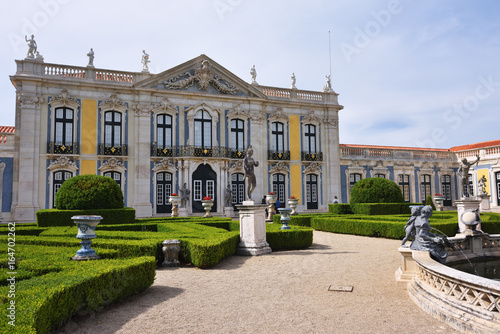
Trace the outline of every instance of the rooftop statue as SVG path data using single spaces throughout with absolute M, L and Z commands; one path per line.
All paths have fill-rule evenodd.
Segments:
M 326 83 L 324 87 L 323 88 L 323 92 L 329 92 L 333 91 L 331 85 L 331 80 L 330 75 L 325 75 L 326 79 Z
M 142 52 L 143 52 L 141 63 L 143 64 L 143 72 L 149 72 L 148 63 L 150 63 L 149 56 L 150 55 L 146 53 L 144 49 Z
M 457 173 L 459 176 L 461 180 L 461 186 L 460 190 L 462 195 L 462 199 L 469 198 L 472 192 L 471 185 L 470 187 L 469 180 L 469 171 L 471 166 L 478 163 L 480 159 L 479 155 L 476 156 L 477 159 L 473 162 L 469 163 L 466 158 L 462 159 L 460 166 Z
M 247 179 L 247 200 L 251 200 L 251 195 L 254 190 L 255 190 L 256 184 L 256 177 L 254 171 L 254 167 L 257 167 L 260 163 L 252 158 L 253 152 L 252 146 L 247 149 L 246 155 L 243 161 L 245 176 L 246 181 Z
M 296 82 L 296 78 L 294 73 L 292 73 L 291 80 L 291 89 L 297 89 L 296 85 L 295 87 Z
M 94 52 L 92 47 L 87 55 L 89 58 L 89 62 L 87 66 L 92 67 L 94 66 L 93 61 L 94 63 Z
M 37 51 L 37 44 L 34 38 L 34 35 L 31 35 L 31 39 L 28 39 L 26 35 L 25 34 L 25 39 L 28 44 L 28 49 L 27 58 L 31 58 L 31 59 L 35 58 L 35 55 Z
M 250 71 L 251 77 L 251 82 L 252 84 L 256 84 L 257 83 L 256 80 L 257 73 L 255 67 L 255 65 L 253 65 Z

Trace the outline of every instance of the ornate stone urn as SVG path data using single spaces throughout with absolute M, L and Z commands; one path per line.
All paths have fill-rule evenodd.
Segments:
M 210 213 L 214 203 L 212 199 L 210 197 L 206 196 L 207 197 L 204 197 L 202 201 L 202 205 L 206 213 L 205 214 L 203 217 L 204 218 L 209 218 L 213 216 Z
M 273 217 L 275 213 L 275 204 L 277 200 L 277 195 L 274 193 L 276 192 L 271 192 L 267 195 L 266 196 L 266 200 L 269 204 L 268 209 L 268 216 L 266 220 L 266 222 L 273 222 Z
M 78 227 L 78 233 L 76 238 L 81 239 L 80 245 L 81 243 L 82 248 L 76 252 L 76 255 L 71 259 L 76 260 L 92 260 L 99 259 L 99 257 L 91 247 L 92 239 L 96 238 L 95 229 L 102 219 L 102 216 L 92 215 L 83 215 L 81 216 L 74 216 L 71 218 Z
M 172 205 L 172 210 L 171 217 L 175 217 L 179 216 L 178 207 L 178 206 L 181 201 L 181 196 L 177 195 L 179 194 L 174 193 L 169 197 L 169 201 Z
M 181 241 L 179 240 L 174 239 L 172 240 L 166 240 L 162 242 L 163 248 L 162 246 L 162 250 L 164 254 L 164 261 L 161 266 L 170 267 L 175 267 L 179 265 L 180 263 L 178 260 L 178 256 L 180 249 L 180 245 Z
M 278 208 L 279 211 L 281 215 L 281 221 L 283 225 L 282 224 L 281 230 L 285 230 L 292 229 L 288 226 L 288 222 L 291 220 L 290 215 L 292 211 L 292 209 L 286 208 Z
M 298 215 L 298 213 L 296 211 L 296 207 L 298 206 L 299 200 L 293 196 L 292 195 L 288 201 L 288 203 L 291 209 L 292 209 L 291 214 L 292 215 Z
M 434 197 L 434 201 L 436 204 L 436 210 L 439 211 L 443 211 L 443 206 L 444 196 L 440 194 L 435 194 Z

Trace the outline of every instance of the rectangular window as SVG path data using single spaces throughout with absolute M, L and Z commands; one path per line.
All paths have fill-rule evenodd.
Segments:
M 164 199 L 163 192 L 163 186 L 162 184 L 158 184 L 157 187 L 157 205 L 163 205 L 163 197 Z
M 231 185 L 232 191 L 232 203 L 237 203 L 238 190 L 238 186 L 237 184 L 233 184 Z
M 207 180 L 206 182 L 207 196 L 214 200 L 214 181 L 212 180 Z
M 200 180 L 194 180 L 194 187 L 193 200 L 196 201 L 201 201 L 202 199 L 202 193 L 201 195 L 202 187 L 202 181 Z

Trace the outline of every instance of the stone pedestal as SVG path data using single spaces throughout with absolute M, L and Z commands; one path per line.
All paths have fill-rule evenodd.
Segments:
M 405 289 L 406 289 L 407 285 L 418 272 L 417 264 L 416 263 L 412 256 L 413 252 L 409 247 L 399 247 L 398 250 L 401 255 L 401 266 L 396 270 L 395 275 L 397 285 Z
M 231 205 L 230 207 L 225 207 L 224 210 L 226 217 L 233 217 L 234 215 L 234 209 Z
M 490 209 L 490 200 L 491 196 L 489 195 L 480 195 L 481 201 L 480 205 L 481 211 L 489 211 Z
M 480 205 L 481 201 L 480 200 L 470 199 L 463 199 L 456 201 L 456 202 L 458 217 L 459 233 L 462 234 L 467 230 L 466 225 L 462 220 L 461 218 L 463 214 L 467 211 L 471 210 L 480 209 Z M 476 230 L 482 230 L 481 228 L 481 224 L 477 224 Z
M 179 208 L 179 216 L 182 217 L 188 217 L 189 215 L 188 209 L 184 207 L 183 208 Z
M 240 222 L 240 242 L 237 249 L 237 254 L 240 255 L 253 256 L 271 253 L 272 251 L 269 245 L 266 241 L 266 232 L 265 211 L 266 205 L 257 204 L 253 201 L 244 201 L 241 205 L 237 205 L 237 209 L 239 210 Z

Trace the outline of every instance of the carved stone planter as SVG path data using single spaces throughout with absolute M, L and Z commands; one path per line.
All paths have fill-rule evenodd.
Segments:
M 277 200 L 277 196 L 275 195 L 266 195 L 266 200 L 269 204 L 268 209 L 268 216 L 266 220 L 266 222 L 273 222 L 273 217 L 275 213 L 275 204 Z
M 288 226 L 288 222 L 291 220 L 290 215 L 292 211 L 292 209 L 286 208 L 280 208 L 278 209 L 281 215 L 281 221 L 283 225 L 282 224 L 281 230 L 287 230 L 292 228 Z
M 213 206 L 214 202 L 211 200 L 202 200 L 202 205 L 206 213 L 205 214 L 203 217 L 204 218 L 209 218 L 213 216 L 210 213 L 210 212 Z
M 299 200 L 297 199 L 289 199 L 288 202 L 289 205 L 292 210 L 291 213 L 291 215 L 298 215 L 298 213 L 296 211 L 296 207 L 298 206 Z
M 434 197 L 434 201 L 436 204 L 436 211 L 443 211 L 443 206 L 444 196 L 436 195 Z
M 175 217 L 179 216 L 178 207 L 178 206 L 181 201 L 181 196 L 177 195 L 172 195 L 169 197 L 169 201 L 172 205 L 172 210 L 171 217 Z
M 74 216 L 70 219 L 73 219 L 78 228 L 78 233 L 76 238 L 81 239 L 80 245 L 81 243 L 82 248 L 76 252 L 76 255 L 72 259 L 77 261 L 86 260 L 95 260 L 100 258 L 91 247 L 92 239 L 96 238 L 95 229 L 102 219 L 102 216 L 90 215 L 83 215 L 81 216 Z
M 178 259 L 178 255 L 180 250 L 180 245 L 181 241 L 179 240 L 174 239 L 172 240 L 166 240 L 162 242 L 163 248 L 162 246 L 162 250 L 164 254 L 164 261 L 161 266 L 168 267 L 175 267 L 179 266 L 180 263 Z

